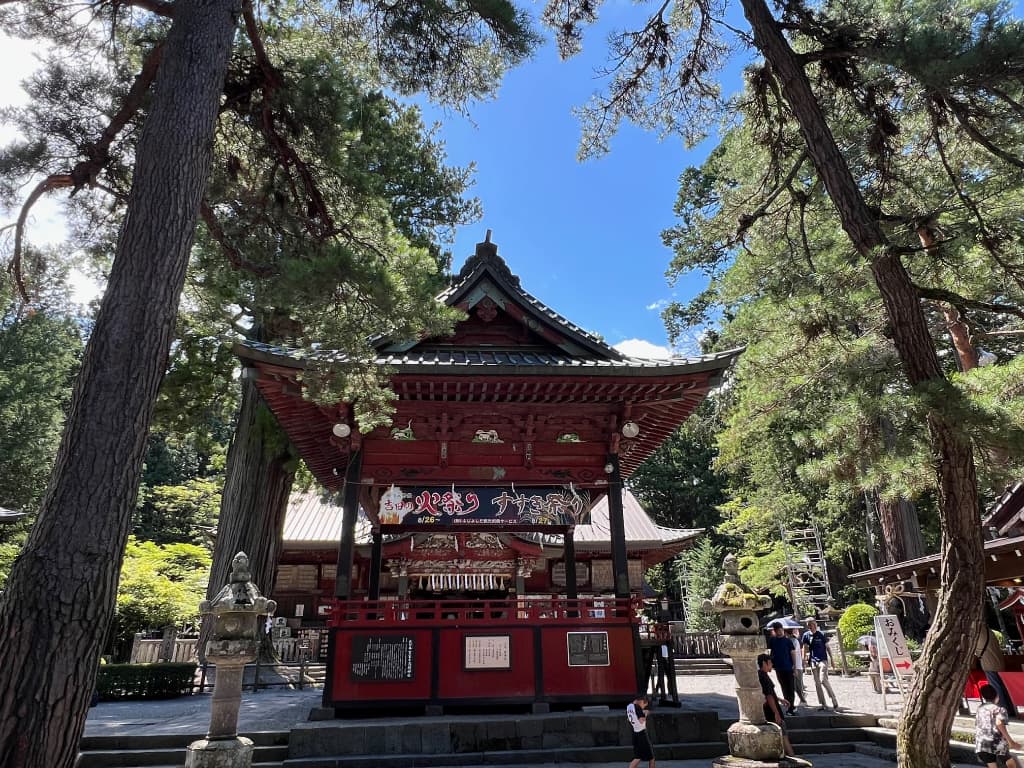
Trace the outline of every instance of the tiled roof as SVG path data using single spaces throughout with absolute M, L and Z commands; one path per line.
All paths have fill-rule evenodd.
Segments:
M 314 492 L 302 493 L 291 494 L 285 520 L 283 539 L 285 546 L 295 548 L 321 546 L 325 544 L 336 545 L 340 539 L 342 512 L 340 505 L 333 504 L 333 496 Z M 623 507 L 625 534 L 630 547 L 636 549 L 655 548 L 686 541 L 699 535 L 703 529 L 673 529 L 657 525 L 652 521 L 633 494 L 624 489 L 623 496 Z M 608 500 L 606 496 L 594 505 L 591 514 L 591 524 L 575 527 L 574 539 L 578 552 L 606 548 L 610 543 Z M 369 544 L 371 540 L 371 526 L 365 515 L 359 514 L 356 530 L 356 544 Z M 516 534 L 533 541 L 554 546 L 562 545 L 562 536 L 546 534 Z
M 535 374 L 539 368 L 547 371 L 584 369 L 589 373 L 599 373 L 604 370 L 618 374 L 631 370 L 637 373 L 664 373 L 673 369 L 684 369 L 688 372 L 696 372 L 709 368 L 725 368 L 742 350 L 731 350 L 693 357 L 662 359 L 627 357 L 619 359 L 601 359 L 574 357 L 567 354 L 543 353 L 521 351 L 451 350 L 426 350 L 379 355 L 375 361 L 378 365 L 388 366 L 400 370 L 414 370 L 421 373 L 428 373 L 432 370 L 442 370 L 447 373 L 485 369 L 489 372 L 515 372 L 518 368 Z M 238 346 L 276 358 L 281 362 L 292 362 L 299 366 L 310 360 L 344 363 L 349 359 L 340 352 L 332 350 L 309 351 L 244 340 Z
M 496 282 L 503 291 L 519 301 L 534 314 L 580 341 L 602 357 L 614 360 L 620 359 L 623 355 L 598 337 L 575 324 L 521 288 L 520 280 L 511 271 L 504 260 L 498 255 L 496 246 L 488 241 L 477 244 L 475 254 L 469 258 L 459 274 L 457 282 L 437 298 L 450 305 L 456 305 L 465 293 L 485 276 Z

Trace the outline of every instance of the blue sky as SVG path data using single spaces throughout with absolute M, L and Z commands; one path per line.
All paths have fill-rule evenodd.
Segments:
M 525 289 L 584 328 L 600 334 L 611 344 L 637 339 L 665 348 L 668 342 L 659 309 L 670 298 L 686 300 L 705 286 L 701 275 L 685 279 L 670 289 L 664 274 L 672 254 L 661 242 L 661 231 L 674 223 L 672 210 L 682 169 L 701 162 L 711 147 L 709 142 L 689 152 L 677 136 L 659 140 L 658 135 L 625 124 L 613 141 L 610 155 L 580 163 L 575 157 L 581 129 L 571 109 L 584 103 L 602 85 L 593 73 L 605 48 L 601 31 L 587 38 L 583 55 L 567 62 L 560 61 L 553 43 L 544 45 L 531 61 L 508 73 L 496 100 L 472 106 L 470 119 L 428 110 L 426 117 L 440 119 L 450 161 L 457 164 L 476 163 L 475 189 L 485 211 L 481 222 L 459 229 L 453 251 L 456 270 L 488 229 L 511 269 L 520 276 Z M 644 348 L 634 344 L 625 348 L 640 355 Z
M 501 254 L 529 292 L 571 320 L 632 354 L 661 357 L 670 353 L 659 309 L 670 299 L 686 300 L 704 287 L 701 275 L 687 278 L 670 288 L 664 274 L 672 254 L 661 242 L 660 231 L 673 224 L 672 210 L 682 169 L 701 162 L 713 144 L 709 142 L 689 152 L 678 137 L 660 138 L 626 124 L 614 139 L 610 155 L 582 163 L 575 158 L 581 128 L 571 112 L 602 86 L 593 70 L 602 63 L 607 32 L 637 20 L 636 5 L 614 0 L 602 7 L 602 22 L 587 35 L 583 54 L 567 62 L 560 61 L 553 43 L 544 44 L 530 61 L 508 72 L 496 99 L 470 106 L 469 118 L 427 106 L 424 119 L 439 122 L 451 164 L 476 164 L 474 195 L 481 199 L 485 215 L 479 223 L 458 229 L 452 249 L 456 271 L 490 228 Z M 0 37 L 0 62 L 7 76 L 0 81 L 0 106 L 21 102 L 25 95 L 16 84 L 33 69 L 31 44 Z M 34 208 L 33 240 L 38 243 L 61 241 L 63 229 L 55 200 Z M 0 125 L 0 143 L 12 138 L 10 129 Z M 84 301 L 94 289 L 83 282 L 79 296 Z M 693 353 L 693 342 L 683 340 L 679 353 Z

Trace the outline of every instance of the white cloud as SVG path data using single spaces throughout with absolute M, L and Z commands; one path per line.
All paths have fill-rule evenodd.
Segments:
M 646 305 L 645 310 L 652 311 L 664 309 L 669 303 L 667 299 L 660 299 L 650 304 Z
M 673 357 L 673 351 L 667 346 L 654 344 L 646 340 L 633 338 L 635 339 L 627 339 L 613 345 L 615 349 L 627 356 L 654 359 L 667 359 Z

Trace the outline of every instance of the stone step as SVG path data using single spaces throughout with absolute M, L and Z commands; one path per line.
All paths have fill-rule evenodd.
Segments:
M 864 733 L 876 746 L 884 750 L 895 752 L 896 748 L 896 731 L 885 727 L 863 728 Z M 973 743 L 966 743 L 958 741 L 949 741 L 950 758 L 954 761 L 966 763 L 977 764 L 977 760 Z
M 84 736 L 80 742 L 80 750 L 96 750 L 182 748 L 195 741 L 204 738 L 204 734 L 182 734 L 166 734 L 100 735 Z M 288 745 L 289 731 L 258 731 L 240 734 L 253 741 L 255 746 L 271 746 Z
M 75 768 L 152 768 L 169 765 L 182 766 L 185 761 L 187 745 L 203 737 L 199 735 L 135 735 L 131 736 L 109 736 L 89 737 L 90 744 L 86 744 L 84 738 Z M 243 734 L 254 740 L 253 766 L 263 768 L 280 765 L 288 756 L 287 732 L 262 732 L 257 734 Z
M 183 747 L 179 749 L 125 750 L 96 750 L 80 753 L 75 768 L 144 768 L 169 764 L 180 766 L 184 764 L 187 750 Z M 254 749 L 253 756 L 254 764 L 270 762 L 279 763 L 287 758 L 288 748 L 284 747 L 258 747 Z

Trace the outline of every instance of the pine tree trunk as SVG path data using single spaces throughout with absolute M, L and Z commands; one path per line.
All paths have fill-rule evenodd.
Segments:
M 984 576 L 978 565 L 983 559 L 974 459 L 970 443 L 955 430 L 935 405 L 927 415 L 930 442 L 936 465 L 942 535 L 939 604 L 919 662 L 920 672 L 913 685 L 899 723 L 897 751 L 900 768 L 936 768 L 949 765 L 948 738 L 969 665 L 972 648 L 964 639 L 972 637 L 981 616 Z M 755 43 L 779 82 L 785 100 L 798 123 L 809 155 L 831 198 L 851 243 L 869 263 L 888 316 L 894 344 L 910 384 L 919 391 L 948 389 L 914 285 L 867 205 L 831 132 L 800 63 L 763 0 L 742 0 L 745 15 L 752 27 Z
M 119 573 L 136 497 L 154 403 L 166 363 L 200 203 L 209 171 L 213 132 L 237 15 L 237 0 L 178 0 L 150 111 L 139 139 L 132 187 L 107 289 L 74 388 L 71 406 L 49 484 L 35 524 L 0 601 L 0 764 L 4 768 L 70 768 L 74 764 L 95 680 L 102 643 L 113 615 Z
M 273 588 L 277 560 L 279 556 L 285 513 L 295 473 L 296 458 L 292 446 L 251 380 L 243 379 L 241 400 L 236 428 L 229 450 L 214 555 L 207 595 L 212 598 L 227 582 L 232 559 L 241 550 L 250 558 L 253 582 L 264 594 L 269 594 Z M 201 657 L 205 657 L 205 648 L 211 626 L 204 620 L 199 643 Z M 273 661 L 270 641 L 264 645 L 261 661 Z

